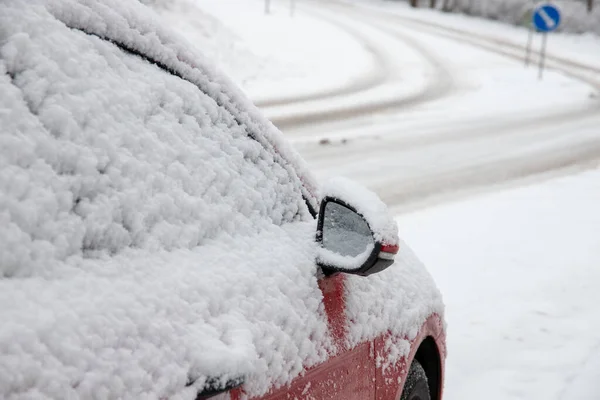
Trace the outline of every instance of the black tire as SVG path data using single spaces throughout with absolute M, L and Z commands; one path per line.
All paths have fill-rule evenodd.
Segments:
M 431 400 L 428 384 L 428 380 L 425 371 L 421 365 L 417 360 L 414 360 L 411 365 L 403 390 L 400 400 Z

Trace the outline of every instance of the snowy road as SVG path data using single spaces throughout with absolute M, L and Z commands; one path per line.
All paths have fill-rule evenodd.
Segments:
M 553 54 L 548 63 L 552 70 L 547 72 L 544 81 L 537 81 L 537 71 L 523 69 L 520 50 L 516 44 L 464 33 L 455 29 L 357 5 L 328 2 L 302 6 L 304 10 L 349 30 L 367 46 L 375 59 L 380 79 L 374 79 L 371 71 L 369 85 L 354 85 L 344 92 L 319 93 L 310 101 L 306 95 L 294 102 L 288 96 L 282 104 L 264 108 L 267 115 L 282 128 L 313 167 L 323 176 L 344 174 L 358 180 L 374 189 L 399 212 L 496 185 L 572 171 L 595 165 L 600 156 L 600 105 L 596 95 L 600 82 L 600 69 L 596 66 L 573 62 Z

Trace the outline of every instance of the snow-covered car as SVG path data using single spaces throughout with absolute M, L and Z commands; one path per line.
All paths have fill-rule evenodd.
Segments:
M 396 223 L 376 194 L 344 178 L 330 180 L 319 187 L 302 160 L 273 125 L 192 46 L 170 32 L 147 7 L 134 0 L 2 0 L 0 10 L 0 399 L 202 399 L 206 398 L 301 399 L 441 399 L 446 349 L 442 298 L 428 272 L 398 236 Z

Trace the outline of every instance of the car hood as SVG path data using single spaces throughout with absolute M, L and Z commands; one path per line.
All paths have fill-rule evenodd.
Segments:
M 209 377 L 228 379 L 245 376 L 247 393 L 262 395 L 271 387 L 288 383 L 305 368 L 318 364 L 336 352 L 329 333 L 315 266 L 314 222 L 277 226 L 266 227 L 257 235 L 242 237 L 222 237 L 194 250 L 151 253 L 130 250 L 113 257 L 94 260 L 73 260 L 54 271 L 52 275 L 0 280 L 0 394 L 2 398 L 16 398 L 33 393 L 56 399 L 91 396 L 102 392 L 111 398 L 169 398 L 175 396 L 192 399 Z M 393 266 L 379 274 L 368 277 L 347 277 L 346 290 L 349 344 L 354 345 L 390 331 L 396 338 L 396 357 L 408 354 L 408 340 L 416 336 L 421 326 L 432 313 L 443 314 L 441 298 L 427 271 L 402 242 L 399 258 Z
M 93 397 L 95 393 L 106 391 L 109 398 L 169 397 L 182 392 L 189 380 L 200 388 L 207 377 L 233 378 L 241 376 L 263 376 L 262 387 L 254 390 L 264 391 L 269 383 L 264 378 L 283 381 L 300 372 L 303 364 L 315 364 L 325 359 L 330 348 L 314 264 L 313 223 L 297 223 L 281 228 L 273 226 L 254 236 L 221 238 L 196 249 L 153 253 L 130 250 L 111 258 L 71 260 L 47 275 L 0 280 L 0 318 L 3 322 L 0 331 L 0 398 L 39 392 L 51 398 Z

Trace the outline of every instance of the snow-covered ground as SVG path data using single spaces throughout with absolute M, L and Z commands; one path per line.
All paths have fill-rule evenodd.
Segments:
M 398 15 L 407 16 L 422 21 L 430 22 L 470 32 L 474 35 L 483 35 L 510 42 L 522 46 L 526 45 L 528 38 L 528 28 L 510 25 L 505 22 L 495 21 L 467 15 L 446 13 L 425 8 L 413 9 L 403 2 L 376 0 L 344 0 L 351 3 L 355 3 Z M 574 61 L 581 62 L 600 67 L 600 36 L 592 33 L 578 34 L 562 33 L 550 33 L 547 50 L 549 54 L 558 54 Z M 536 52 L 541 47 L 541 35 L 535 35 L 533 48 Z
M 442 0 L 437 2 L 438 9 L 442 9 L 446 6 L 445 10 L 464 13 L 468 15 L 475 15 L 495 20 L 499 20 L 514 24 L 523 24 L 529 22 L 530 18 L 529 12 L 540 2 L 533 0 Z M 563 22 L 560 29 L 567 32 L 573 32 L 577 33 L 588 32 L 593 32 L 600 33 L 600 8 L 597 4 L 591 13 L 587 11 L 587 0 L 553 0 L 552 3 L 556 4 L 562 10 Z M 420 0 L 420 7 L 429 7 L 429 1 Z
M 572 176 L 428 209 L 398 217 L 400 236 L 409 243 L 429 268 L 442 291 L 447 308 L 449 357 L 447 361 L 446 400 L 491 399 L 597 399 L 600 392 L 600 336 L 600 315 L 598 311 L 600 274 L 600 169 Z
M 357 179 L 378 192 L 387 202 L 405 211 L 407 204 L 431 199 L 442 201 L 450 194 L 464 189 L 483 188 L 489 190 L 491 185 L 585 163 L 598 155 L 600 114 L 596 91 L 590 84 L 572 78 L 559 71 L 547 71 L 542 82 L 533 68 L 525 69 L 521 61 L 427 31 L 421 32 L 392 20 L 380 20 L 371 16 L 387 36 L 401 43 L 408 37 L 415 53 L 428 54 L 404 65 L 403 73 L 411 69 L 430 72 L 427 83 L 435 89 L 430 96 L 418 97 L 411 104 L 320 125 L 316 128 L 309 126 L 285 131 L 321 177 L 341 174 Z M 370 17 L 361 7 L 353 12 Z M 319 144 L 324 139 L 330 140 L 330 145 Z M 407 86 L 414 84 L 414 80 L 408 80 Z M 446 84 L 439 90 L 439 81 Z M 272 116 L 272 110 L 268 109 L 266 114 Z
M 352 83 L 370 71 L 375 61 L 370 55 L 367 43 L 362 43 L 347 30 L 297 10 L 292 15 L 290 1 L 270 0 L 270 14 L 265 14 L 265 0 L 218 0 L 163 0 L 156 4 L 155 10 L 175 29 L 204 52 L 208 52 L 218 65 L 231 75 L 256 102 L 264 103 L 283 98 L 288 94 L 299 96 L 334 90 Z

